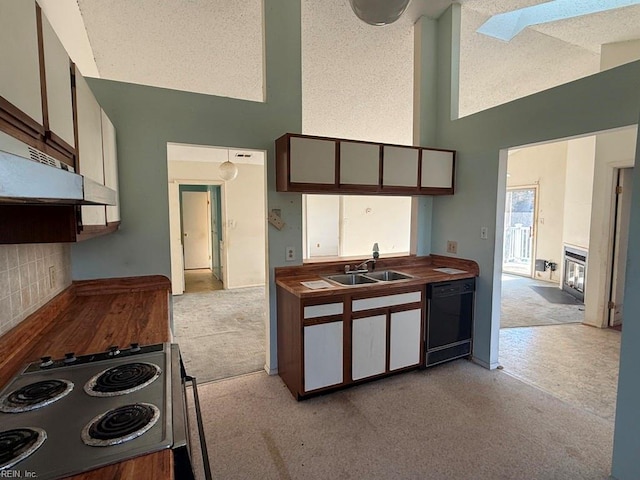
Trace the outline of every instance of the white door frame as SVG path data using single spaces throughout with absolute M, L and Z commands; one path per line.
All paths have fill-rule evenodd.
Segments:
M 168 183 L 169 205 L 170 248 L 171 262 L 171 273 L 172 295 L 180 295 L 184 293 L 184 266 L 181 237 L 180 220 L 180 198 L 179 185 L 213 185 L 220 186 L 221 216 L 221 226 L 223 243 L 226 244 L 227 229 L 226 228 L 226 202 L 224 182 L 213 180 L 200 180 L 176 179 Z M 228 284 L 228 279 L 226 249 L 223 249 L 220 258 L 223 275 L 222 281 L 224 285 Z

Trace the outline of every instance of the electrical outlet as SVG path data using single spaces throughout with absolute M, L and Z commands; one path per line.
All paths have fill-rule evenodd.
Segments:
M 480 234 L 480 238 L 483 239 L 488 239 L 488 228 L 486 227 L 481 227 Z
M 447 241 L 447 253 L 457 254 L 457 241 Z
M 288 261 L 294 261 L 295 259 L 295 251 L 294 247 L 286 247 L 286 253 L 285 260 Z
M 50 265 L 52 266 L 49 266 L 49 288 L 54 288 L 56 283 L 56 270 L 54 265 Z

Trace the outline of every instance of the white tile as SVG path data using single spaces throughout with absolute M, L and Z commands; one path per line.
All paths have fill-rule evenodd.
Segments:
M 23 244 L 19 245 L 18 246 L 18 266 L 22 266 L 27 264 L 29 260 L 28 249 L 29 245 Z
M 35 261 L 33 261 L 28 264 L 28 271 L 29 285 L 32 285 L 37 283 L 37 266 Z
M 19 292 L 21 287 L 20 284 L 20 272 L 19 268 L 14 268 L 9 271 L 9 279 L 10 293 L 15 294 L 13 293 Z
M 4 324 L 9 322 L 12 316 L 11 311 L 11 304 L 10 297 L 0 298 L 0 323 Z
M 28 264 L 22 264 L 24 265 L 20 265 L 19 269 L 20 283 L 20 288 L 22 289 L 29 286 L 29 271 Z
M 22 289 L 20 294 L 21 298 L 21 308 L 22 312 L 24 312 L 30 307 L 31 303 L 30 288 L 26 287 Z
M 7 245 L 7 251 L 6 249 L 7 255 L 7 261 L 8 263 L 7 268 L 10 269 L 18 267 L 19 262 L 18 261 L 18 246 L 16 245 Z
M 0 272 L 0 299 L 4 298 L 9 296 L 11 292 L 10 281 L 10 275 L 8 271 L 4 272 Z
M 8 270 L 8 257 L 7 253 L 9 250 L 8 246 L 4 245 L 0 245 L 0 274 Z
M 22 310 L 21 303 L 21 296 L 19 291 L 17 292 L 12 294 L 10 298 L 11 304 L 11 317 L 12 321 L 17 317 L 19 316 Z

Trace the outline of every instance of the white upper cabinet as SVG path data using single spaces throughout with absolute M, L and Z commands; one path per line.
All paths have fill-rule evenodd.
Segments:
M 117 156 L 116 133 L 115 128 L 107 115 L 102 110 L 102 138 L 104 166 L 105 185 L 110 188 L 116 191 L 116 195 L 118 195 L 118 173 Z M 115 222 L 120 220 L 119 202 L 119 198 L 116 196 L 116 205 L 112 206 L 110 205 L 106 207 L 107 223 Z
M 340 141 L 340 184 L 365 185 L 379 185 L 380 152 L 380 146 L 376 144 L 349 142 L 347 141 Z
M 0 96 L 17 108 L 41 126 L 43 123 L 37 26 L 35 1 L 25 0 L 1 0 L 0 8 Z
M 422 151 L 421 188 L 453 188 L 454 152 L 448 151 L 442 151 L 423 149 Z
M 73 117 L 70 61 L 66 51 L 46 17 L 42 15 L 44 58 L 46 83 L 47 105 L 49 125 L 49 130 L 65 142 L 71 149 L 75 149 L 75 139 Z
M 311 138 L 291 137 L 289 158 L 290 164 L 290 182 L 297 183 L 335 184 L 335 141 L 329 140 Z
M 77 171 L 84 176 L 100 184 L 104 184 L 105 177 L 104 172 L 102 137 L 102 110 L 85 80 L 76 68 L 76 90 L 78 134 L 78 160 Z M 82 226 L 106 226 L 106 209 L 102 206 L 82 206 Z
M 385 145 L 383 148 L 383 177 L 382 182 L 383 186 L 413 187 L 417 188 L 418 184 L 418 169 L 419 149 L 407 147 L 389 146 Z

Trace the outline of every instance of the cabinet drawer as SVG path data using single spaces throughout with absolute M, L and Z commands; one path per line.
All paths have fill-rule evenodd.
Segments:
M 415 292 L 411 292 L 399 294 L 378 297 L 353 300 L 352 307 L 353 312 L 379 308 L 419 302 L 421 301 L 421 294 L 420 290 Z
M 343 312 L 343 303 L 341 302 L 339 303 L 335 303 L 306 306 L 304 308 L 304 319 L 316 318 L 321 317 L 333 315 L 341 315 Z

